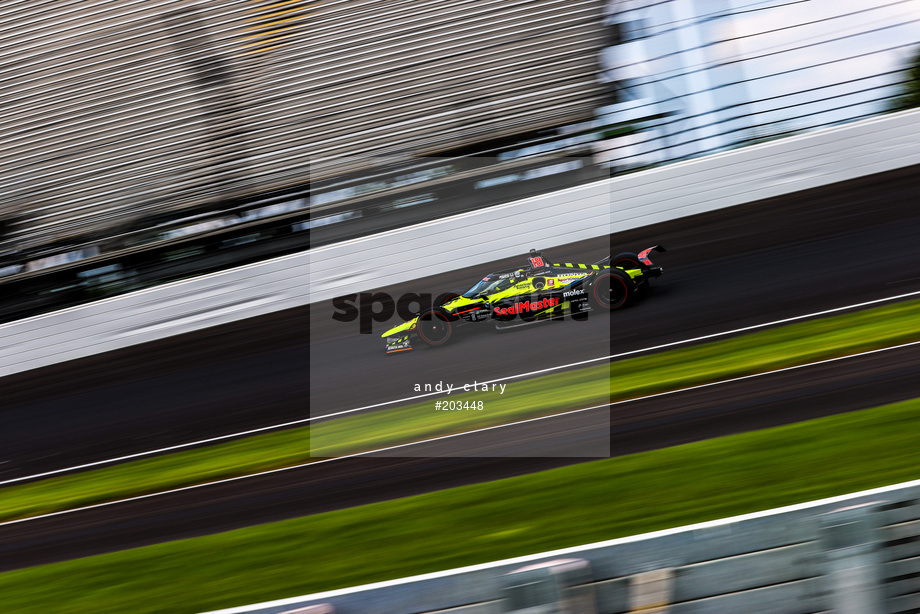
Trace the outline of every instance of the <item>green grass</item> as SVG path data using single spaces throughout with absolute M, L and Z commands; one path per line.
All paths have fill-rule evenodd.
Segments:
M 390 579 L 603 540 L 739 514 L 895 483 L 918 477 L 920 403 L 919 399 L 892 405 L 624 457 L 597 461 L 535 474 L 143 548 L 0 574 L 0 612 L 43 612 L 94 613 L 196 612 Z
M 920 301 L 910 301 L 813 321 L 803 322 L 733 338 L 556 374 L 508 382 L 505 393 L 455 393 L 443 398 L 484 401 L 484 412 L 435 412 L 433 398 L 420 403 L 336 419 L 313 426 L 248 437 L 240 440 L 21 485 L 8 486 L 0 490 L 0 520 L 14 519 L 307 462 L 319 457 L 353 453 L 542 415 L 706 383 L 920 339 Z

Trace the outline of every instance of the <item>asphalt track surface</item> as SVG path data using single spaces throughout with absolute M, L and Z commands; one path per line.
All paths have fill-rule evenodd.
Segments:
M 0 379 L 0 479 L 199 439 L 413 395 L 414 384 L 481 381 L 709 334 L 920 289 L 920 175 L 916 167 L 641 229 L 548 251 L 554 261 L 592 262 L 609 253 L 661 243 L 670 251 L 655 258 L 666 270 L 645 302 L 605 318 L 547 324 L 499 334 L 486 328 L 437 350 L 385 356 L 378 335 L 357 335 L 357 324 L 332 321 L 332 304 L 316 305 Z M 597 436 L 580 425 L 554 428 L 558 439 L 544 440 L 546 431 L 508 430 L 499 437 L 465 444 L 470 455 L 503 454 L 522 458 L 424 458 L 395 458 L 348 459 L 313 467 L 0 528 L 0 570 L 211 532 L 537 470 L 583 460 L 549 453 L 551 446 L 583 442 Z M 916 347 L 833 365 L 819 378 L 806 369 L 729 386 L 613 407 L 609 443 L 612 454 L 627 453 L 920 396 Z M 407 292 L 439 292 L 470 286 L 488 270 L 517 265 L 519 258 L 385 289 L 395 297 Z
M 419 458 L 377 456 L 340 459 L 318 466 L 305 467 L 138 500 L 14 524 L 0 525 L 0 571 L 207 534 L 264 522 L 269 522 L 547 469 L 586 460 L 556 456 L 576 447 L 609 446 L 614 456 L 708 438 L 715 432 L 741 432 L 920 396 L 920 350 L 907 348 L 680 393 L 669 397 L 630 402 L 576 416 L 567 416 L 464 436 L 451 440 L 470 456 L 435 456 L 455 452 L 439 444 L 422 444 L 415 451 Z M 521 454 L 520 458 L 496 458 L 491 454 Z M 534 449 L 547 453 L 543 456 L 532 457 Z M 610 429 L 601 428 L 610 419 Z

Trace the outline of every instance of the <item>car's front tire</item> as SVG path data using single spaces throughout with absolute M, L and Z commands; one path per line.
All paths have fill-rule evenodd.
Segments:
M 431 309 L 420 314 L 416 327 L 416 331 L 420 339 L 425 345 L 434 347 L 442 345 L 448 342 L 452 335 L 453 331 L 453 326 L 450 317 L 443 310 L 435 309 Z

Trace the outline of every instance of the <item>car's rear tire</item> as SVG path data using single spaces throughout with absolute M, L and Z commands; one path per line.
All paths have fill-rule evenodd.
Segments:
M 450 317 L 442 310 L 436 309 L 431 309 L 420 314 L 416 329 L 419 338 L 425 345 L 434 347 L 444 345 L 452 336 L 453 328 Z
M 637 290 L 636 285 L 628 274 L 617 268 L 611 268 L 598 275 L 591 287 L 589 295 L 592 304 L 599 309 L 612 310 L 623 308 L 635 300 Z
M 644 272 L 648 269 L 647 265 L 643 264 L 639 258 L 638 254 L 631 252 L 624 252 L 617 255 L 612 259 L 611 264 L 612 267 L 627 269 L 640 269 Z
M 633 252 L 622 252 L 612 259 L 611 266 L 627 270 L 634 269 L 639 269 L 646 274 L 649 268 L 647 264 L 642 263 L 638 255 Z M 636 284 L 636 298 L 642 298 L 649 290 L 649 284 L 647 276 L 640 283 Z

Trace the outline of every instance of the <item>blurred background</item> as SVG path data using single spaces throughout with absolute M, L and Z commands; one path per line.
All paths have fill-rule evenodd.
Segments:
M 313 419 L 407 401 L 413 384 L 508 379 L 629 355 L 920 294 L 916 158 L 883 173 L 872 163 L 911 143 L 909 112 L 863 125 L 878 149 L 860 153 L 863 176 L 802 187 L 791 179 L 810 171 L 798 155 L 822 135 L 743 151 L 759 163 L 733 167 L 732 183 L 705 186 L 730 152 L 920 106 L 920 0 L 316 0 L 27 0 L 0 7 L 0 324 L 217 271 L 170 295 L 133 294 L 113 303 L 5 326 L 0 357 L 0 487 L 0 596 L 15 582 L 35 612 L 39 598 L 70 581 L 80 599 L 90 595 L 90 574 L 113 609 L 163 612 L 155 593 L 189 601 L 186 612 L 347 586 L 538 552 L 810 500 L 916 477 L 915 409 L 871 432 L 844 416 L 792 447 L 751 439 L 713 450 L 723 462 L 689 480 L 681 444 L 920 398 L 917 320 L 866 317 L 884 331 L 873 356 L 751 383 L 740 370 L 734 388 L 702 390 L 672 401 L 657 393 L 628 409 L 608 410 L 611 372 L 597 369 L 604 424 L 545 428 L 568 444 L 599 438 L 613 456 L 677 449 L 661 473 L 619 470 L 628 488 L 618 490 L 579 457 L 551 457 L 543 440 L 520 431 L 488 442 L 456 439 L 466 457 L 406 452 L 313 467 L 299 427 Z M 885 582 L 902 611 L 920 611 L 920 484 L 900 492 L 873 492 L 784 512 L 673 531 L 635 546 L 631 538 L 559 562 L 495 563 L 451 594 L 424 587 L 427 612 L 502 599 L 527 612 L 590 612 L 584 592 L 601 612 L 649 611 L 663 599 L 697 603 L 701 611 L 750 611 L 740 593 L 767 595 L 768 612 L 879 611 Z M 572 333 L 563 323 L 531 335 L 498 335 L 387 361 L 378 338 L 330 322 L 331 292 L 387 288 L 393 296 L 467 288 L 489 266 L 520 266 L 520 259 L 487 251 L 492 221 L 469 224 L 475 260 L 433 272 L 394 257 L 386 263 L 407 273 L 400 280 L 378 277 L 360 248 L 343 268 L 341 242 L 435 220 L 577 186 L 588 196 L 555 195 L 526 213 L 576 263 L 608 255 L 612 236 L 628 250 L 665 242 L 667 274 L 645 304 Z M 75 485 L 72 500 L 50 485 L 45 506 L 10 512 L 15 487 L 41 486 L 41 478 L 178 450 L 256 434 L 289 435 L 290 449 L 274 441 L 203 470 L 179 458 L 174 466 L 189 473 L 129 467 L 127 494 Z M 84 576 L 67 571 L 37 580 L 4 572 L 201 535 L 223 540 L 220 532 L 294 519 L 305 522 L 257 552 L 188 545 L 148 575 L 116 561 Z M 635 179 L 631 191 L 684 216 L 613 230 L 588 209 L 620 214 L 614 188 Z M 286 294 L 263 279 L 316 283 L 310 263 L 240 271 L 235 267 L 289 254 L 307 254 L 331 271 L 328 295 L 309 303 L 312 288 Z M 472 483 L 486 489 L 437 510 L 396 502 L 391 518 L 378 516 L 367 505 Z M 795 353 L 813 340 L 792 334 L 795 342 L 772 349 L 751 341 L 755 359 L 794 356 L 775 373 L 831 355 Z M 702 157 L 670 193 L 655 184 L 662 172 L 602 180 Z M 437 252 L 450 234 L 396 236 L 413 247 L 398 255 Z M 729 192 L 738 200 L 723 212 L 682 207 L 687 198 L 717 200 Z M 314 516 L 351 509 L 340 528 L 312 530 Z M 523 221 L 495 208 L 503 235 L 525 236 Z M 585 472 L 582 483 L 543 470 L 570 464 Z M 855 328 L 842 354 L 868 348 L 865 331 Z M 557 231 L 564 222 L 592 227 L 585 237 Z M 128 608 L 110 596 L 117 588 L 144 605 Z M 656 373 L 629 372 L 642 385 L 667 380 Z M 789 189 L 763 193 L 748 185 L 762 180 Z M 148 594 L 123 578 L 133 573 L 151 584 Z M 793 162 L 766 158 L 788 144 Z M 715 595 L 726 597 L 724 610 L 705 609 Z M 531 477 L 512 491 L 504 477 Z M 775 453 L 784 463 L 763 462 L 760 451 Z M 462 519 L 444 532 L 447 510 Z
M 920 1 L 778 0 L 555 0 L 438 2 L 255 0 L 17 2 L 0 8 L 0 73 L 4 81 L 0 157 L 0 321 L 7 321 L 152 285 L 646 168 L 881 114 L 920 104 Z

